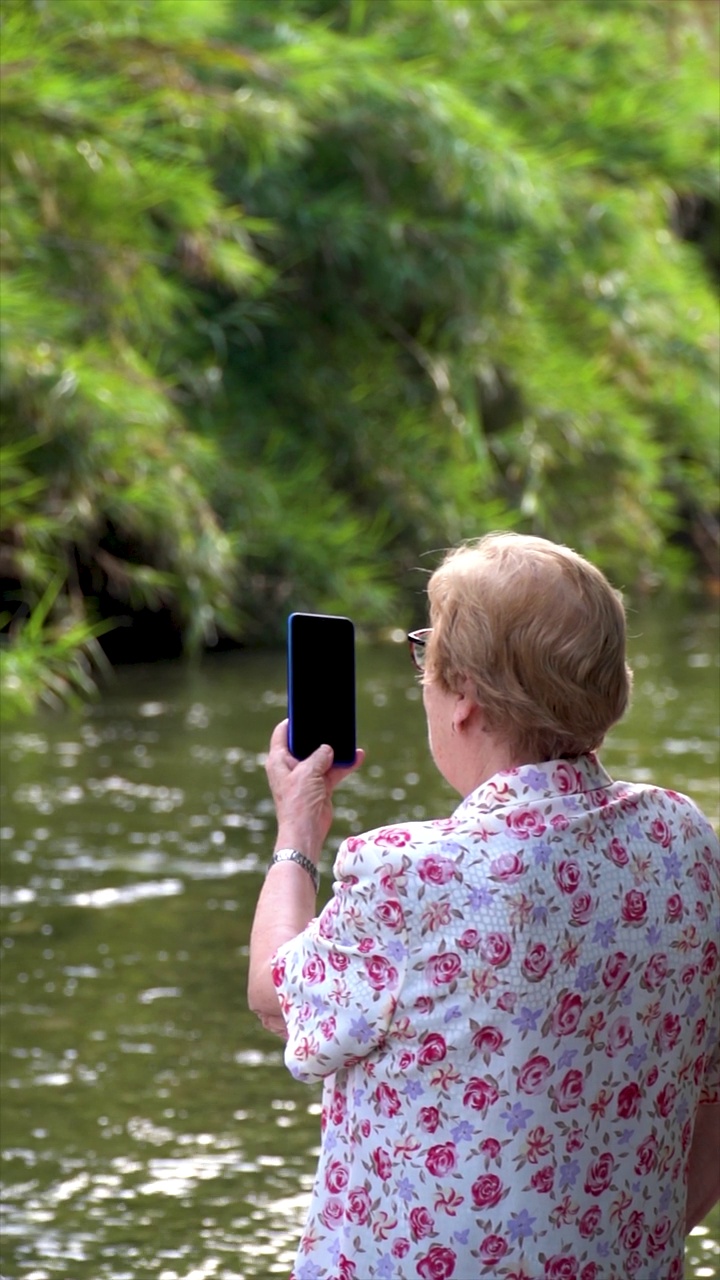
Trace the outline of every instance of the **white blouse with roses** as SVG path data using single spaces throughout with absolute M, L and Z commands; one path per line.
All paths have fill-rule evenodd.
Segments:
M 303 933 L 278 950 L 272 970 L 288 1032 L 285 1063 L 296 1078 L 324 1082 L 322 1149 L 309 1212 L 291 1280 L 615 1280 L 682 1280 L 686 1163 L 697 1107 L 720 1099 L 720 848 L 710 825 L 687 797 L 652 787 L 612 781 L 593 755 L 500 772 L 466 798 L 450 818 L 387 827 L 345 840 L 336 859 L 334 897 Z

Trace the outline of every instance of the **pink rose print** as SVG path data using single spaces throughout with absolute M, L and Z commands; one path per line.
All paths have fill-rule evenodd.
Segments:
M 611 1183 L 615 1165 L 614 1157 L 609 1152 L 605 1152 L 590 1165 L 584 1184 L 584 1189 L 589 1195 L 600 1196 L 607 1190 Z
M 634 889 L 626 893 L 624 897 L 621 909 L 621 917 L 624 922 L 631 924 L 638 924 L 644 922 L 647 914 L 647 900 L 645 894 L 638 890 Z
M 711 940 L 706 943 L 703 952 L 703 959 L 701 965 L 701 974 L 706 977 L 713 973 L 718 966 L 718 962 L 720 957 L 720 952 L 717 945 Z
M 572 894 L 577 890 L 580 882 L 580 870 L 579 865 L 575 860 L 568 859 L 560 862 L 555 872 L 555 879 L 558 886 L 563 893 Z
M 334 1015 L 331 1015 L 320 1022 L 319 1027 L 323 1037 L 327 1040 L 331 1040 L 335 1034 L 336 1028 L 336 1019 Z
M 435 1229 L 433 1220 L 428 1210 L 424 1207 L 415 1207 L 410 1214 L 410 1226 L 413 1239 L 417 1241 L 432 1235 Z
M 502 1182 L 497 1175 L 488 1173 L 480 1176 L 472 1186 L 473 1203 L 478 1208 L 491 1208 L 496 1206 L 503 1197 L 504 1187 Z
M 553 1166 L 544 1166 L 533 1174 L 531 1178 L 531 1185 L 534 1190 L 541 1193 L 547 1193 L 553 1190 L 554 1182 L 554 1170 Z
M 654 842 L 659 844 L 666 849 L 670 847 L 672 840 L 672 833 L 666 822 L 660 819 L 656 819 L 650 824 L 649 833 L 649 838 Z
M 629 1218 L 623 1227 L 620 1233 L 620 1240 L 623 1248 L 629 1251 L 639 1249 L 644 1237 L 644 1222 L 642 1212 L 636 1210 L 632 1212 Z
M 677 1093 L 677 1089 L 675 1085 L 671 1083 L 667 1083 L 660 1092 L 656 1099 L 656 1111 L 659 1116 L 666 1118 L 671 1114 L 674 1109 Z
M 642 1096 L 642 1092 L 636 1082 L 630 1082 L 620 1090 L 617 1099 L 617 1113 L 619 1117 L 626 1119 L 633 1118 L 638 1115 Z
M 578 1262 L 574 1255 L 554 1255 L 545 1262 L 544 1274 L 545 1280 L 577 1280 L 578 1270 Z
M 485 1057 L 487 1061 L 491 1055 L 501 1050 L 505 1042 L 502 1032 L 496 1026 L 490 1025 L 484 1025 L 474 1032 L 472 1039 L 473 1046 L 480 1051 Z
M 547 828 L 540 814 L 532 810 L 511 810 L 506 819 L 506 823 L 514 835 L 522 839 L 542 835 Z
M 434 1133 L 438 1126 L 440 1117 L 438 1109 L 433 1106 L 427 1106 L 420 1109 L 418 1120 L 420 1126 L 425 1132 Z
M 582 775 L 573 767 L 563 762 L 558 764 L 553 773 L 552 781 L 559 794 L 564 795 L 572 793 L 582 788 L 583 782 Z
M 582 997 L 577 993 L 565 992 L 561 997 L 554 1010 L 551 1019 L 551 1026 L 554 1033 L 559 1036 L 573 1033 L 578 1025 L 582 1010 Z
M 608 849 L 608 853 L 611 860 L 616 866 L 621 867 L 627 865 L 629 859 L 626 847 L 616 836 L 610 842 Z
M 692 985 L 699 971 L 697 965 L 686 965 L 681 972 L 680 977 L 682 983 L 687 986 Z
M 426 1066 L 440 1061 L 446 1057 L 447 1051 L 447 1045 L 441 1034 L 432 1032 L 425 1036 L 417 1057 L 418 1066 Z
M 630 975 L 630 967 L 627 955 L 623 952 L 615 952 L 607 958 L 602 974 L 603 985 L 610 991 L 616 992 L 622 989 Z
M 579 1276 L 579 1280 L 597 1280 L 599 1273 L 599 1267 L 597 1263 L 593 1262 L 589 1262 L 582 1267 Z
M 377 1087 L 374 1092 L 376 1108 L 381 1114 L 389 1118 L 393 1117 L 399 1113 L 401 1109 L 401 1103 L 399 1095 L 395 1089 L 381 1082 Z
M 662 1052 L 675 1046 L 680 1038 L 681 1032 L 681 1022 L 679 1016 L 674 1013 L 666 1013 L 663 1017 L 656 1031 L 654 1040 L 658 1050 Z
M 338 1261 L 339 1273 L 338 1280 L 356 1280 L 357 1275 L 357 1271 L 355 1263 L 350 1261 L 344 1254 L 340 1254 Z
M 571 908 L 571 917 L 570 922 L 574 925 L 580 925 L 587 924 L 591 918 L 594 912 L 594 903 L 590 894 L 586 892 L 578 892 L 573 896 Z
M 513 1012 L 517 1001 L 517 994 L 510 991 L 504 991 L 498 999 L 496 1007 L 499 1009 L 509 1012 Z
M 340 1225 L 343 1219 L 344 1211 L 342 1201 L 335 1199 L 327 1199 L 324 1204 L 320 1217 L 323 1224 L 328 1230 L 332 1231 Z
M 580 1236 L 585 1239 L 592 1239 L 596 1233 L 602 1216 L 602 1212 L 599 1206 L 593 1206 L 583 1214 L 578 1223 L 578 1228 Z
M 606 1054 L 611 1057 L 617 1056 L 624 1048 L 633 1043 L 633 1034 L 629 1019 L 625 1016 L 618 1016 L 608 1028 L 606 1043 Z
M 421 1280 L 451 1280 L 457 1259 L 456 1253 L 450 1248 L 438 1245 L 433 1245 L 428 1253 L 418 1262 L 416 1270 Z
M 554 1089 L 555 1102 L 558 1110 L 562 1112 L 566 1112 L 576 1107 L 582 1098 L 584 1086 L 584 1075 L 579 1069 L 569 1069 L 559 1084 Z
M 450 952 L 432 955 L 424 967 L 426 975 L 433 986 L 440 986 L 451 982 L 456 979 L 462 968 L 462 962 L 457 954 Z
M 330 951 L 328 955 L 329 963 L 336 972 L 343 972 L 348 968 L 349 962 L 349 958 L 347 954 L 343 952 L 334 951 Z
M 479 932 L 474 928 L 467 928 L 456 942 L 463 950 L 469 951 L 477 949 L 480 938 Z
M 390 1178 L 392 1171 L 392 1161 L 389 1152 L 384 1148 L 376 1148 L 372 1153 L 371 1157 L 373 1165 L 378 1176 L 382 1181 L 386 1181 Z
M 428 996 L 420 996 L 415 1002 L 414 1007 L 418 1014 L 422 1016 L 425 1016 L 431 1012 L 434 1006 L 434 1002 L 432 998 Z
M 286 966 L 285 957 L 276 958 L 273 961 L 271 968 L 271 974 L 273 983 L 276 988 L 279 988 L 285 978 Z
M 377 903 L 375 910 L 375 914 L 380 921 L 391 929 L 396 929 L 402 924 L 404 917 L 403 908 L 398 900 L 386 898 Z
M 699 862 L 696 862 L 693 867 L 693 878 L 697 888 L 702 893 L 709 894 L 712 887 L 709 872 L 706 866 Z
M 520 1069 L 517 1078 L 517 1089 L 528 1094 L 538 1094 L 544 1091 L 547 1081 L 553 1070 L 549 1059 L 542 1055 L 532 1055 Z
M 423 881 L 435 885 L 443 885 L 449 882 L 455 875 L 455 863 L 450 859 L 435 855 L 430 855 L 418 861 L 417 868 L 418 874 Z
M 501 1153 L 502 1148 L 500 1143 L 497 1139 L 491 1138 L 487 1138 L 480 1144 L 480 1148 L 486 1157 L 486 1168 L 488 1162 L 492 1160 L 496 1160 Z
M 393 1257 L 401 1259 L 406 1256 L 410 1248 L 410 1241 L 404 1237 L 398 1237 L 393 1243 L 391 1247 L 391 1253 Z
M 351 1222 L 357 1225 L 362 1225 L 369 1220 L 371 1205 L 369 1193 L 364 1186 L 351 1189 L 347 1196 L 345 1211 L 346 1218 Z
M 375 954 L 364 961 L 369 984 L 375 990 L 384 990 L 395 982 L 398 976 L 397 971 L 383 955 Z
M 464 1091 L 463 1100 L 464 1105 L 483 1113 L 499 1099 L 499 1092 L 494 1082 L 475 1077 L 471 1077 Z
M 531 982 L 540 981 L 551 970 L 554 964 L 554 958 L 551 952 L 544 943 L 537 943 L 530 947 L 520 966 L 524 975 Z
M 653 991 L 659 989 L 666 980 L 668 973 L 668 959 L 664 953 L 655 953 L 647 960 L 641 979 L 641 986 L 648 990 Z
M 517 879 L 525 873 L 525 868 L 522 857 L 516 853 L 507 852 L 500 855 L 490 863 L 489 873 L 491 878 L 502 881 L 511 881 Z
M 649 1256 L 654 1257 L 661 1256 L 664 1252 L 671 1233 L 672 1227 L 670 1218 L 666 1216 L 658 1221 L 648 1234 L 646 1247 Z
M 456 1146 L 452 1143 L 446 1143 L 431 1147 L 428 1151 L 425 1160 L 426 1168 L 435 1176 L 444 1176 L 453 1170 L 457 1164 Z
M 344 1094 L 339 1090 L 336 1089 L 333 1094 L 329 1110 L 329 1119 L 334 1126 L 340 1126 L 344 1119 L 346 1112 L 346 1103 Z
M 377 834 L 374 841 L 375 845 L 384 844 L 399 848 L 406 846 L 411 840 L 411 833 L 398 827 L 382 828 Z
M 684 911 L 683 901 L 679 894 L 671 894 L 666 901 L 665 920 L 670 923 L 678 921 L 682 918 Z
M 480 1261 L 486 1266 L 499 1262 L 509 1251 L 510 1246 L 505 1238 L 496 1234 L 492 1234 L 485 1237 L 480 1245 L 479 1251 Z
M 550 824 L 554 831 L 566 831 L 569 826 L 569 820 L 563 813 L 552 816 Z
M 493 932 L 486 935 L 480 947 L 480 953 L 485 961 L 495 967 L 504 967 L 509 961 L 511 954 L 511 946 L 509 938 L 503 932 Z
M 573 1128 L 569 1132 L 566 1139 L 565 1148 L 567 1153 L 570 1154 L 583 1148 L 585 1144 L 585 1138 L 581 1129 L 577 1128 Z

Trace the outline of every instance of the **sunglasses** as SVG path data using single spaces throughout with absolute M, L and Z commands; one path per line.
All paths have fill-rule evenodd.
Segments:
M 407 633 L 407 637 L 410 647 L 411 659 L 415 668 L 419 673 L 423 673 L 425 669 L 426 649 L 427 642 L 432 632 L 432 628 L 426 628 Z

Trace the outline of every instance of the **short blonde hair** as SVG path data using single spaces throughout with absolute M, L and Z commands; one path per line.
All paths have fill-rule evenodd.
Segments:
M 428 641 L 426 678 L 437 679 L 442 687 L 456 692 L 467 679 L 484 711 L 487 725 L 522 759 L 539 761 L 574 756 L 598 748 L 609 728 L 621 718 L 629 703 L 633 675 L 626 661 L 626 622 L 622 599 L 600 570 L 569 548 L 538 537 L 500 531 L 452 550 L 431 577 L 428 587 L 432 633 Z

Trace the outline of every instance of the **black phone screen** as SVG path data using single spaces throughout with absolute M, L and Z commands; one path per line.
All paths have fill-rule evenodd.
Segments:
M 351 764 L 356 758 L 355 672 L 354 627 L 351 620 L 340 616 L 293 613 L 288 620 L 288 676 L 289 748 L 295 759 L 304 759 L 323 743 L 332 745 L 336 764 Z

